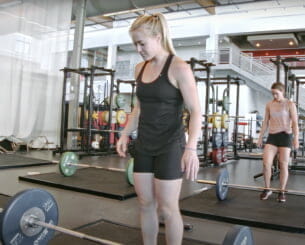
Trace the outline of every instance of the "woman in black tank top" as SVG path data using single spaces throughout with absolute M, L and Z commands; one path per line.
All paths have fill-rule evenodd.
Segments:
M 142 56 L 144 61 L 136 66 L 135 73 L 137 88 L 136 94 L 138 101 L 133 110 L 117 144 L 117 151 L 120 156 L 126 157 L 128 137 L 134 130 L 138 130 L 134 163 L 134 176 L 135 188 L 140 206 L 140 215 L 143 239 L 143 244 L 157 244 L 157 238 L 159 223 L 158 213 L 164 219 L 167 244 L 181 244 L 183 235 L 183 224 L 179 207 L 179 199 L 183 175 L 192 181 L 196 179 L 199 167 L 199 163 L 196 150 L 197 142 L 201 128 L 201 113 L 195 80 L 190 66 L 175 55 L 165 19 L 161 14 L 139 16 L 133 23 L 130 29 L 130 33 L 138 53 Z M 184 104 L 190 112 L 189 133 L 188 140 L 186 143 L 182 122 L 182 110 Z

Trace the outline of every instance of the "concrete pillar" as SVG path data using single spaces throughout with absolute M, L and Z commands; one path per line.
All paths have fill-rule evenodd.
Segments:
M 81 60 L 83 45 L 83 41 L 84 27 L 86 15 L 86 8 L 87 0 L 75 0 L 74 3 L 77 9 L 76 14 L 76 18 L 74 38 L 73 49 L 72 53 L 71 62 L 69 65 L 72 68 L 80 68 L 81 64 Z M 79 98 L 79 94 L 80 84 L 79 75 L 73 73 L 71 74 L 70 93 L 71 95 L 69 103 L 68 124 L 68 128 L 76 128 L 78 125 L 78 116 Z M 67 149 L 75 148 L 77 140 L 77 133 L 68 133 L 67 144 Z

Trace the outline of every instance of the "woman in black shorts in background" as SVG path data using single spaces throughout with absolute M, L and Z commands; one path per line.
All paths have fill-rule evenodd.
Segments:
M 265 115 L 257 146 L 262 147 L 262 139 L 265 132 L 268 128 L 269 133 L 266 144 L 264 148 L 263 159 L 263 170 L 266 189 L 260 195 L 261 200 L 267 200 L 272 193 L 272 191 L 267 189 L 270 188 L 271 174 L 271 170 L 274 157 L 278 154 L 279 165 L 280 169 L 280 189 L 281 191 L 278 195 L 278 202 L 286 202 L 285 191 L 289 173 L 288 170 L 288 165 L 290 156 L 291 148 L 297 149 L 299 147 L 298 132 L 299 134 L 297 112 L 296 107 L 294 103 L 284 97 L 285 88 L 283 84 L 279 82 L 277 82 L 271 85 L 271 91 L 274 99 L 266 104 Z

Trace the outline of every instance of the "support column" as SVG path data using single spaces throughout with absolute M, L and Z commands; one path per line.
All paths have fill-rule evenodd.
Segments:
M 218 59 L 219 41 L 219 36 L 216 31 L 217 25 L 215 17 L 210 27 L 210 32 L 209 36 L 206 40 L 206 52 L 209 63 L 210 62 L 217 64 L 218 63 Z
M 117 56 L 117 45 L 110 45 L 108 46 L 107 61 L 107 67 L 105 68 L 110 69 L 115 69 L 115 67 Z
M 80 68 L 81 64 L 81 60 L 83 45 L 83 41 L 84 29 L 86 14 L 86 8 L 87 0 L 75 0 L 73 5 L 77 8 L 76 17 L 76 23 L 74 37 L 73 50 L 71 60 L 70 67 L 75 69 Z M 78 125 L 78 118 L 79 96 L 79 92 L 80 82 L 79 75 L 75 74 L 76 73 L 71 73 L 71 82 L 70 88 L 71 100 L 69 101 L 68 124 L 68 128 L 76 128 Z M 68 133 L 67 140 L 67 149 L 76 148 L 77 140 L 77 133 Z

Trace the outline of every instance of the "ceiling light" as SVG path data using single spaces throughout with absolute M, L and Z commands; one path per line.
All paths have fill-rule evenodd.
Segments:
M 270 49 L 279 48 L 288 48 L 298 46 L 298 41 L 294 33 L 283 33 L 281 34 L 273 34 L 255 35 L 247 36 L 247 40 L 253 47 L 258 48 Z

